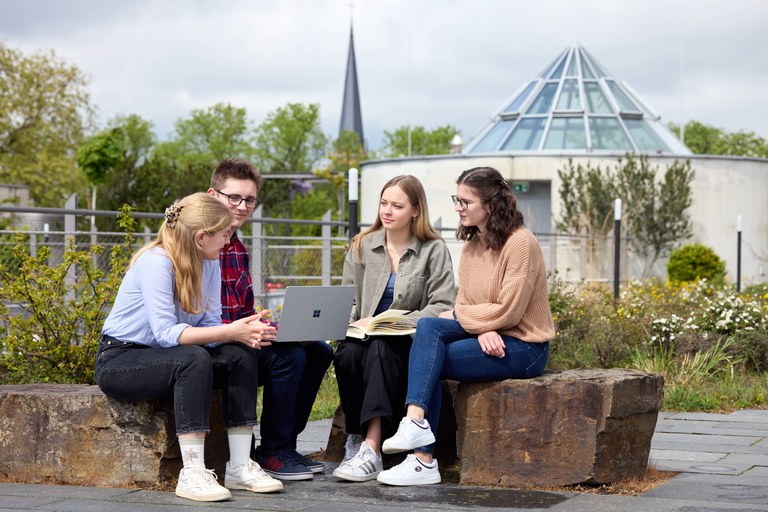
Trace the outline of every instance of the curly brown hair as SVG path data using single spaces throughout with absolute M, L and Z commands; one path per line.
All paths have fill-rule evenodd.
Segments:
M 486 224 L 485 245 L 489 250 L 499 250 L 504 245 L 511 234 L 524 225 L 524 216 L 517 208 L 516 197 L 507 182 L 498 170 L 490 167 L 476 167 L 463 171 L 456 181 L 457 185 L 463 184 L 471 188 L 475 193 L 490 210 L 490 215 Z M 464 227 L 460 225 L 456 233 L 456 239 L 469 241 L 477 239 L 478 230 L 477 226 Z

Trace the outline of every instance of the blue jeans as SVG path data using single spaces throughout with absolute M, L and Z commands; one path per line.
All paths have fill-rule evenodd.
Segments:
M 212 393 L 214 387 L 223 389 L 225 428 L 256 425 L 256 395 L 253 391 L 257 382 L 257 375 L 250 348 L 237 343 L 230 343 L 211 348 L 194 345 L 184 345 L 168 348 L 156 348 L 114 340 L 110 345 L 102 341 L 96 360 L 95 375 L 99 387 L 108 397 L 127 402 L 151 400 L 172 396 L 175 416 L 177 435 L 195 432 L 210 432 L 209 424 Z
M 283 451 L 296 449 L 298 436 L 306 427 L 316 396 L 333 356 L 332 348 L 325 341 L 302 343 L 275 343 L 260 350 L 251 350 L 258 365 L 259 385 L 264 385 L 263 404 L 260 431 L 261 438 L 260 451 L 268 456 Z
M 418 323 L 409 359 L 409 378 L 406 404 L 418 406 L 426 411 L 426 418 L 436 435 L 442 399 L 441 379 L 445 379 L 466 382 L 482 382 L 509 379 L 523 379 L 542 375 L 548 361 L 549 343 L 530 343 L 508 336 L 501 336 L 505 343 L 505 356 L 501 358 L 485 354 L 480 347 L 477 336 L 467 333 L 457 321 L 443 318 L 421 318 Z M 424 453 L 433 453 L 434 445 L 417 448 Z

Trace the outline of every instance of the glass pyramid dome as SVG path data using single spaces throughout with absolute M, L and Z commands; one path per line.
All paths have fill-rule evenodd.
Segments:
M 490 123 L 462 149 L 464 154 L 499 153 L 614 154 L 635 153 L 688 155 L 693 154 L 660 121 L 660 117 L 624 82 L 617 80 L 582 46 L 574 45 L 563 52 L 535 78 L 521 86 L 515 94 L 493 115 Z

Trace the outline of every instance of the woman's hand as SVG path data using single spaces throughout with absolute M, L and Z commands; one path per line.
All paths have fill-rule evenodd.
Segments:
M 505 343 L 499 334 L 495 331 L 491 331 L 480 334 L 478 337 L 478 341 L 484 353 L 491 356 L 503 358 L 505 354 Z
M 443 311 L 439 313 L 438 318 L 449 319 L 453 320 L 454 318 L 454 312 L 453 310 L 449 310 L 447 311 Z
M 258 313 L 235 321 L 229 324 L 232 329 L 232 334 L 231 339 L 241 342 L 255 349 L 260 349 L 263 347 L 270 346 L 272 340 L 276 339 L 276 328 L 261 319 L 271 311 L 267 310 L 263 310 Z

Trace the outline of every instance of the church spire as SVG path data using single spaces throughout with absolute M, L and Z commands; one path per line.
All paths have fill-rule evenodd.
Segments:
M 357 78 L 353 30 L 351 25 L 350 30 L 350 38 L 344 90 L 340 127 L 340 131 L 345 130 L 355 132 L 359 137 L 362 146 L 365 147 L 365 142 L 363 130 L 359 90 Z

